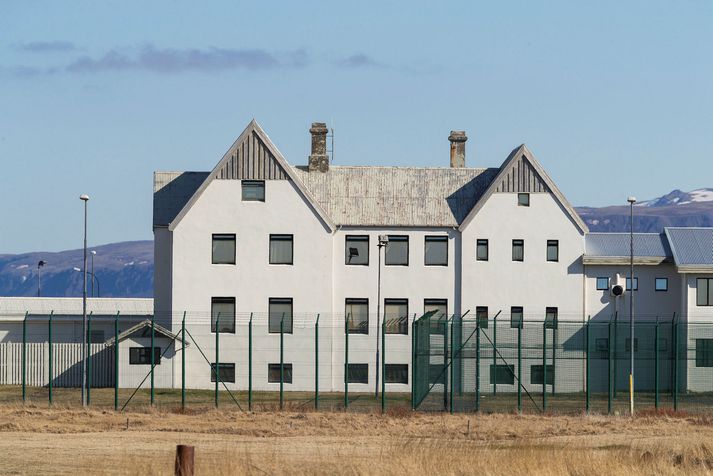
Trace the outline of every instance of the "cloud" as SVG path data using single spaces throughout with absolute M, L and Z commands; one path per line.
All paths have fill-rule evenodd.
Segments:
M 357 53 L 337 61 L 334 63 L 339 67 L 352 69 L 363 68 L 382 68 L 386 66 L 378 62 L 372 58 L 366 55 L 361 53 Z
M 76 51 L 78 48 L 73 43 L 65 41 L 39 41 L 35 42 L 22 43 L 15 46 L 15 48 L 22 51 L 35 53 L 54 52 L 65 52 Z

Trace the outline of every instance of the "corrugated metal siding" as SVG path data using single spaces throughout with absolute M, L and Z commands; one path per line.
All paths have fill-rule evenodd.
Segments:
M 228 153 L 230 157 L 219 170 L 216 171 L 215 179 L 229 179 L 236 180 L 245 179 L 268 180 L 287 180 L 288 176 L 285 171 L 279 164 L 274 156 L 254 131 L 240 143 L 235 145 Z
M 713 265 L 713 228 L 678 228 L 668 227 L 666 232 L 671 244 L 677 265 Z
M 520 157 L 513 166 L 509 173 L 505 176 L 495 190 L 497 192 L 516 193 L 520 192 L 539 193 L 546 193 L 550 191 L 546 183 L 525 157 Z
M 585 236 L 585 256 L 612 257 L 625 257 L 630 255 L 630 235 L 627 233 L 590 233 Z M 671 252 L 664 234 L 640 233 L 634 233 L 634 255 L 637 257 L 650 257 L 671 258 Z

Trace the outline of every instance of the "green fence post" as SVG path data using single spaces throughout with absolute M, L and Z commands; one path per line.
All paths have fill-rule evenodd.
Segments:
M 679 350 L 678 333 L 679 325 L 674 314 L 673 329 L 674 360 L 673 365 L 673 397 L 674 411 L 678 411 L 678 362 L 679 356 L 678 357 Z
M 91 402 L 92 371 L 92 362 L 91 327 L 92 318 L 93 310 L 89 315 L 87 321 L 87 333 L 86 340 L 88 349 L 87 356 L 87 365 L 86 398 L 87 406 L 89 406 Z
M 22 396 L 23 404 L 26 400 L 26 354 L 27 334 L 27 330 L 26 326 L 27 322 L 28 312 L 26 312 L 22 325 L 22 357 L 21 364 L 22 374 L 21 378 L 22 388 Z
M 517 407 L 518 413 L 522 413 L 522 377 L 521 373 L 522 365 L 522 347 L 521 338 L 523 322 L 521 321 L 518 326 L 517 331 L 517 366 L 518 372 L 517 377 L 518 381 L 517 400 Z
M 216 316 L 215 339 L 215 357 L 214 370 L 215 379 L 214 396 L 214 405 L 217 409 L 219 405 L 219 384 L 220 380 L 219 369 L 219 364 L 220 360 L 219 355 L 219 343 L 220 325 L 219 327 L 220 312 L 218 312 Z
M 654 371 L 655 377 L 655 408 L 658 409 L 659 407 L 659 319 L 657 315 L 656 319 L 655 334 L 655 350 L 654 348 L 655 356 L 655 367 Z
M 386 323 L 386 319 L 382 319 L 382 331 L 381 335 L 382 339 L 381 345 L 382 349 L 381 370 L 381 376 L 382 374 L 381 383 L 381 414 L 385 413 L 386 404 L 385 391 L 385 381 L 386 377 L 385 372 L 386 363 L 385 365 L 386 355 L 385 345 Z
M 253 321 L 253 313 L 251 312 L 249 320 L 248 349 L 248 407 L 249 411 L 252 411 L 253 394 L 252 393 L 252 359 L 253 329 L 252 325 Z
M 607 361 L 608 367 L 608 414 L 612 415 L 612 409 L 613 389 L 614 385 L 612 379 L 613 373 L 613 369 L 612 354 L 613 344 L 612 340 L 613 334 L 612 322 L 610 318 L 608 325 L 608 357 Z
M 344 403 L 345 411 L 347 410 L 349 401 L 348 400 L 348 360 L 349 338 L 349 330 L 348 326 L 349 316 L 348 314 L 345 320 L 345 351 L 344 376 Z
M 319 350 L 318 340 L 319 320 L 320 314 L 317 314 L 315 325 L 315 409 L 319 409 L 319 360 L 318 356 Z
M 493 344 L 492 361 L 492 365 L 496 373 L 495 378 L 493 381 L 493 395 L 497 394 L 497 358 L 496 354 L 497 346 L 497 314 L 493 320 Z
M 117 312 L 114 323 L 114 377 L 115 381 L 114 388 L 114 407 L 115 411 L 118 411 L 119 401 L 119 343 L 119 326 L 118 322 L 119 318 L 119 312 Z
M 181 406 L 183 410 L 185 410 L 186 404 L 186 386 L 185 382 L 186 372 L 186 357 L 185 322 L 186 312 L 185 310 L 182 317 L 181 330 L 182 347 L 181 364 L 181 372 L 182 376 L 181 385 Z
M 280 379 L 279 400 L 280 410 L 284 409 L 283 408 L 284 402 L 284 341 L 284 312 L 281 317 L 280 326 Z
M 557 346 L 558 328 L 558 324 L 556 318 L 553 322 L 553 326 L 554 326 L 552 334 L 553 334 L 552 357 L 552 377 L 553 381 L 551 385 L 551 394 L 555 396 L 556 376 L 557 376 L 556 371 L 556 356 Z
M 618 311 L 615 312 L 613 335 L 613 339 L 610 339 L 610 347 L 612 351 L 613 361 L 613 398 L 616 399 L 617 393 L 617 376 L 618 378 L 617 371 L 618 364 L 617 351 L 618 323 Z
M 151 336 L 150 343 L 151 351 L 150 349 L 151 360 L 150 383 L 150 403 L 153 407 L 155 400 L 154 374 L 155 360 L 155 353 L 154 349 L 155 341 L 155 314 L 153 314 L 151 320 Z
M 49 405 L 51 406 L 53 402 L 53 352 L 52 329 L 52 325 L 53 309 L 50 313 L 48 323 L 48 332 L 49 362 L 48 389 L 48 393 Z
M 590 369 L 590 316 L 588 316 L 587 321 L 585 325 L 585 356 L 586 360 L 585 369 L 585 410 L 587 414 L 590 412 L 590 385 L 591 381 L 590 378 L 591 374 Z
M 450 413 L 453 414 L 454 412 L 453 403 L 454 405 L 455 375 L 455 369 L 456 347 L 454 339 L 454 326 L 456 318 L 455 313 L 451 319 L 450 334 L 450 353 L 449 351 L 450 359 L 450 384 L 449 407 Z
M 411 377 L 411 404 L 412 410 L 415 410 L 415 401 L 417 366 L 417 351 L 416 347 L 417 339 L 417 330 L 416 317 L 415 315 L 411 325 L 412 347 L 412 354 Z
M 476 379 L 475 402 L 475 409 L 477 413 L 480 409 L 480 329 L 479 322 L 476 317 Z
M 446 371 L 448 367 L 449 344 L 448 342 L 449 338 L 448 333 L 448 318 L 445 314 L 445 323 L 443 329 L 444 346 L 443 357 L 443 367 L 442 374 L 444 382 L 443 381 L 444 392 L 443 396 L 444 398 L 443 403 L 445 411 L 448 407 L 448 392 L 449 394 L 448 379 L 449 375 Z
M 547 328 L 547 324 L 546 319 L 543 323 L 543 354 L 542 361 L 543 367 L 542 376 L 543 380 L 542 385 L 542 395 L 543 413 L 547 410 L 546 384 L 547 376 L 547 371 L 546 367 L 547 361 L 547 334 L 546 332 Z

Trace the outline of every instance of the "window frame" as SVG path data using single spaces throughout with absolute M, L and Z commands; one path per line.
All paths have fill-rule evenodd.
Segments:
M 488 325 L 489 311 L 488 306 L 476 306 L 476 312 L 475 310 L 476 318 L 476 327 L 483 329 L 487 329 Z M 482 315 L 483 311 L 485 314 L 484 316 Z
M 384 266 L 409 266 L 410 262 L 410 239 L 409 235 L 388 235 L 388 242 L 385 247 L 384 252 Z M 406 263 L 389 263 L 387 260 L 387 253 L 388 249 L 392 242 L 397 242 L 406 243 Z
M 530 385 L 555 385 L 555 375 L 556 367 L 552 364 L 546 364 L 545 370 L 547 370 L 546 379 L 544 378 L 543 371 L 543 363 L 530 365 Z M 537 379 L 532 377 L 537 376 L 541 377 Z M 544 379 L 547 382 L 543 382 Z
M 236 233 L 213 233 L 211 236 L 211 264 L 218 265 L 236 265 L 237 244 Z M 215 256 L 215 250 L 214 248 L 216 240 L 221 241 L 230 241 L 230 238 L 225 237 L 232 237 L 233 249 L 232 257 L 232 261 L 224 261 L 217 262 Z
M 347 375 L 345 380 L 349 384 L 363 384 L 368 385 L 369 381 L 369 363 L 347 363 Z M 365 381 L 354 381 L 349 379 L 353 376 L 351 371 L 352 367 L 357 368 L 360 370 L 366 370 L 365 374 L 366 378 Z
M 235 363 L 229 363 L 219 362 L 218 369 L 218 375 L 216 375 L 216 366 L 215 362 L 210 362 L 210 374 L 211 382 L 215 383 L 218 376 L 222 373 L 223 369 L 232 369 L 232 379 L 226 379 L 220 378 L 220 382 L 225 383 L 235 383 L 236 374 L 235 373 Z
M 595 285 L 597 291 L 608 291 L 610 287 L 610 277 L 596 277 Z M 599 283 L 600 283 L 600 280 L 606 280 L 606 286 L 602 288 Z
M 515 262 L 524 262 L 524 239 L 512 239 L 512 261 Z M 515 255 L 515 251 L 517 246 L 519 246 L 520 247 L 522 251 L 522 255 L 520 259 L 516 259 Z
M 526 192 L 519 192 L 517 195 L 517 202 L 518 206 L 526 207 L 530 207 L 530 193 Z M 521 200 L 522 198 L 526 198 L 526 200 Z
M 512 306 L 510 314 L 510 327 L 515 329 L 520 328 L 524 328 L 524 307 L 520 306 Z M 513 315 L 519 312 L 519 323 L 514 319 Z
M 129 365 L 151 365 L 151 361 L 150 346 L 134 346 L 129 348 Z M 153 346 L 154 360 L 154 365 L 161 365 L 161 356 L 162 354 L 160 346 Z M 137 350 L 138 352 L 138 361 L 134 361 L 134 359 Z M 145 362 L 141 361 L 145 358 L 147 359 Z M 147 352 L 140 352 L 142 351 L 149 351 Z M 144 356 L 143 353 L 148 354 Z
M 279 361 L 278 363 L 268 363 L 268 370 L 267 381 L 270 385 L 270 383 L 280 384 L 280 365 Z M 294 379 L 293 372 L 293 364 L 283 362 L 282 366 L 283 372 L 282 370 L 283 378 L 282 383 L 287 384 L 292 384 Z M 277 379 L 271 379 L 271 374 L 276 370 L 277 374 Z M 289 376 L 289 379 L 285 378 L 285 377 Z
M 246 202 L 260 202 L 264 203 L 266 194 L 266 185 L 265 180 L 261 180 L 243 179 L 241 182 L 241 201 Z M 251 198 L 245 199 L 245 190 L 253 187 L 259 185 L 262 190 L 262 198 L 253 199 Z
M 276 330 L 273 330 L 273 326 L 271 320 L 273 314 L 271 308 L 273 304 L 278 305 L 290 304 L 290 312 L 289 327 L 283 326 L 283 334 L 293 334 L 294 322 L 294 300 L 290 297 L 270 297 L 268 300 L 268 334 L 280 334 L 280 322 L 278 321 Z
M 370 250 L 370 235 L 345 235 L 345 265 L 350 266 L 369 266 Z M 350 257 L 349 250 L 350 249 L 349 244 L 350 240 L 361 242 L 366 242 L 366 263 L 353 263 L 349 262 Z
M 409 363 L 385 363 L 384 374 L 384 383 L 386 384 L 409 385 Z M 405 377 L 405 381 L 394 381 L 393 379 L 389 380 L 389 370 L 395 371 L 395 368 L 398 368 L 398 372 L 404 372 L 403 374 Z
M 278 265 L 289 266 L 294 265 L 294 234 L 269 234 L 269 240 L 268 259 L 270 265 Z M 273 262 L 271 252 L 273 240 L 276 242 L 280 242 L 289 241 L 291 246 L 290 249 L 290 262 Z M 286 238 L 289 237 L 289 240 Z
M 386 324 L 385 329 L 385 335 L 408 335 L 408 331 L 409 327 L 408 322 L 409 311 L 408 306 L 408 299 L 404 298 L 384 298 L 384 313 L 382 317 L 384 319 L 386 319 L 386 309 L 387 305 L 399 305 L 397 306 L 406 305 L 406 311 L 403 319 L 401 319 L 396 323 L 397 329 L 396 331 L 390 330 L 388 323 Z
M 345 331 L 352 335 L 352 334 L 359 335 L 369 335 L 369 298 L 345 298 L 345 312 L 344 314 L 346 322 L 345 327 Z M 366 305 L 366 324 L 363 329 L 361 328 L 351 328 L 348 320 L 349 314 L 347 311 L 347 306 L 357 304 L 362 304 Z
M 709 338 L 696 338 L 695 355 L 695 359 L 696 367 L 704 368 L 708 368 L 713 367 L 713 339 Z M 710 348 L 704 348 L 698 344 L 703 343 Z
M 489 364 L 489 385 L 515 385 L 515 364 Z M 507 370 L 506 376 L 508 377 L 506 381 L 502 381 L 498 379 L 503 377 L 503 370 Z
M 633 283 L 633 289 L 630 289 L 629 285 L 631 281 L 631 278 L 627 276 L 625 279 L 625 290 L 628 291 L 638 291 L 639 289 L 639 278 L 638 276 L 634 276 Z
M 713 306 L 713 278 L 698 277 L 696 280 L 696 307 L 708 307 Z M 700 285 L 701 282 L 706 282 L 704 287 L 706 294 L 705 298 L 701 304 L 700 291 L 701 288 Z
M 668 283 L 669 285 L 668 278 L 666 277 L 658 277 L 656 278 L 655 279 L 655 292 L 668 292 L 669 288 Z M 663 288 L 659 288 L 659 282 L 661 281 L 665 283 L 665 285 Z
M 555 239 L 551 239 L 546 241 L 546 262 L 559 262 L 559 240 Z M 550 250 L 552 246 L 555 251 L 555 258 L 550 260 Z
M 489 239 L 476 239 L 476 261 L 489 261 Z M 481 246 L 484 246 L 485 252 L 485 258 L 481 258 L 479 255 L 479 250 Z
M 558 329 L 558 307 L 546 307 L 545 318 L 545 329 Z
M 223 330 L 222 326 L 225 322 L 221 316 L 220 321 L 221 326 L 220 333 L 232 334 L 236 334 L 236 325 L 235 325 L 237 310 L 237 301 L 235 297 L 227 296 L 212 296 L 211 299 L 211 333 L 215 333 L 217 326 L 215 321 L 214 323 L 213 315 L 214 317 L 213 305 L 217 303 L 224 304 L 233 303 L 232 330 Z M 216 316 L 216 322 L 217 320 L 217 314 Z
M 630 336 L 625 338 L 625 343 L 624 348 L 625 346 L 625 352 L 630 352 L 631 346 L 631 340 Z M 637 353 L 639 350 L 639 339 L 638 337 L 634 337 L 634 353 Z
M 424 238 L 424 266 L 436 266 L 447 267 L 449 264 L 449 250 L 448 235 L 425 235 Z M 429 241 L 433 243 L 445 243 L 445 263 L 429 263 L 428 261 L 427 246 Z

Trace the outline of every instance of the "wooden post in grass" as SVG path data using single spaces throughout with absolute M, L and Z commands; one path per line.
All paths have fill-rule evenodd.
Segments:
M 175 469 L 174 472 L 175 476 L 194 476 L 194 446 L 184 445 L 176 445 Z

